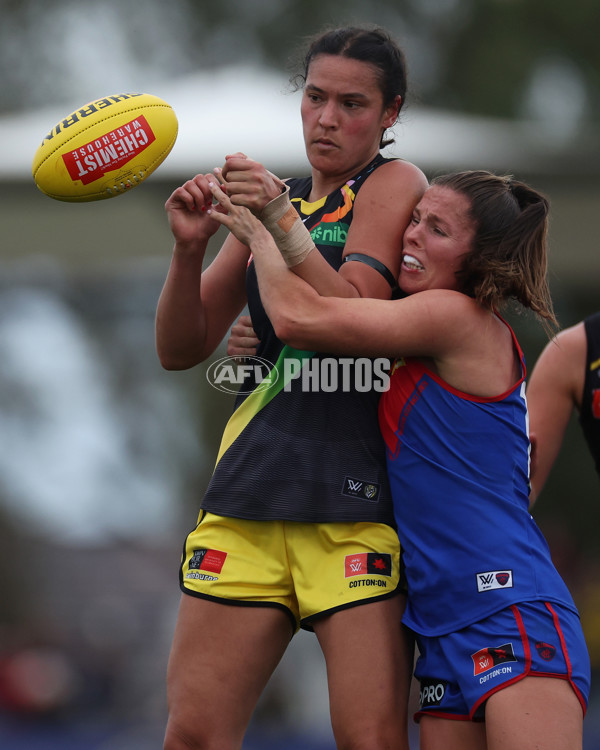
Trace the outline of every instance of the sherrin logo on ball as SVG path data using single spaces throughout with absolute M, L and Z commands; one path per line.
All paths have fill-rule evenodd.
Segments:
M 178 133 L 178 122 L 172 106 L 157 96 L 141 93 L 122 93 L 89 102 L 73 112 L 54 126 L 43 139 L 34 156 L 32 167 L 33 178 L 38 188 L 48 196 L 58 200 L 73 202 L 93 201 L 118 196 L 140 184 L 161 164 L 171 151 Z

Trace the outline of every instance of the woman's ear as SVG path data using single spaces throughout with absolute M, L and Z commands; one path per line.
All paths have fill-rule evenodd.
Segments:
M 386 107 L 382 124 L 385 130 L 386 129 L 390 128 L 395 124 L 398 119 L 399 113 L 402 103 L 402 99 L 398 94 L 394 99 L 394 101 Z

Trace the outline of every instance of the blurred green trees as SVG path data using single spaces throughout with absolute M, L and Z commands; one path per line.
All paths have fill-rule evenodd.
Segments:
M 422 103 L 481 115 L 548 118 L 566 109 L 570 115 L 574 132 L 580 120 L 596 121 L 600 114 L 600 45 L 596 44 L 600 18 L 600 5 L 594 0 L 443 0 L 347 0 L 343 4 L 333 0 L 229 0 L 209 4 L 195 0 L 171 0 L 167 5 L 159 0 L 100 0 L 91 5 L 68 0 L 0 0 L 0 63 L 4 72 L 0 85 L 0 112 L 41 105 L 78 87 L 82 69 L 104 61 L 105 67 L 114 66 L 115 76 L 136 77 L 131 61 L 148 77 L 172 77 L 198 70 L 251 61 L 279 68 L 286 67 L 301 41 L 327 25 L 374 23 L 387 27 L 407 52 L 413 92 Z

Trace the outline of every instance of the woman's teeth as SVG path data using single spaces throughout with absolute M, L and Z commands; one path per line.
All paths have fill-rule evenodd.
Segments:
M 405 254 L 403 257 L 403 265 L 410 269 L 419 270 L 424 270 L 424 266 L 415 258 L 411 255 Z

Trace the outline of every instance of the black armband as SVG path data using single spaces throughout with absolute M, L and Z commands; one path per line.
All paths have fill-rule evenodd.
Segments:
M 343 262 L 354 261 L 358 261 L 364 263 L 380 273 L 390 286 L 394 293 L 398 288 L 397 281 L 389 269 L 380 261 L 368 255 L 361 253 L 350 253 L 343 258 Z

